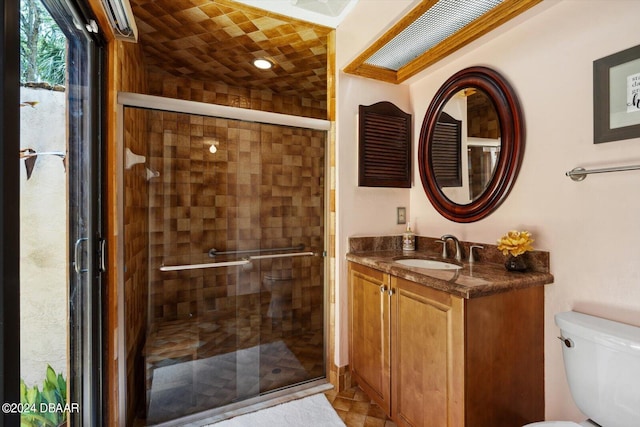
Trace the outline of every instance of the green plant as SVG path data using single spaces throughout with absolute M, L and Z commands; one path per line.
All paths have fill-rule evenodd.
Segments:
M 51 85 L 64 85 L 66 73 L 66 49 L 67 39 L 62 31 L 40 0 L 21 0 L 20 17 L 20 50 L 21 72 L 21 82 L 47 82 Z
M 67 414 L 67 384 L 62 374 L 57 374 L 51 366 L 47 366 L 46 378 L 43 383 L 41 392 L 36 385 L 29 389 L 21 379 L 20 390 L 22 410 L 21 421 L 21 427 L 58 427 L 66 424 Z

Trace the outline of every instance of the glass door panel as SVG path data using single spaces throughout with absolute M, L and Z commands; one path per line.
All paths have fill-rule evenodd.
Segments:
M 67 412 L 50 410 L 46 403 L 42 412 L 40 406 L 44 398 L 45 388 L 52 387 L 56 392 L 43 402 L 66 405 L 68 370 L 69 313 L 68 309 L 69 275 L 68 190 L 67 155 L 68 151 L 67 98 L 65 64 L 67 39 L 40 0 L 23 0 L 21 4 L 21 43 L 20 138 L 20 305 L 21 320 L 20 371 L 21 383 L 37 400 L 28 399 L 23 395 L 23 402 L 38 413 L 21 415 L 23 422 L 33 421 L 37 416 L 43 416 L 57 425 L 67 419 Z M 45 52 L 42 47 L 51 49 Z
M 125 215 L 125 276 L 127 372 L 127 394 L 132 413 L 142 404 L 148 425 L 176 420 L 191 414 L 210 411 L 324 376 L 324 190 L 323 186 L 325 133 L 235 120 L 125 107 L 124 155 Z
M 21 5 L 20 175 L 20 300 L 21 322 L 20 368 L 22 400 L 32 410 L 22 414 L 22 423 L 39 425 L 41 417 L 52 424 L 95 425 L 102 421 L 101 340 L 101 258 L 99 254 L 101 230 L 100 203 L 100 128 L 97 77 L 101 66 L 100 52 L 96 42 L 81 23 L 85 19 L 73 2 L 64 0 L 22 0 Z

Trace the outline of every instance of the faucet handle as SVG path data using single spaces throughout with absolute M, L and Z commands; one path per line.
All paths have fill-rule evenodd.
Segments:
M 484 249 L 484 246 L 478 245 L 471 245 L 469 249 L 469 257 L 468 262 L 471 263 L 475 262 L 474 253 L 474 248 L 480 249 Z
M 438 243 L 442 243 L 443 244 L 442 253 L 442 258 L 444 259 L 448 258 L 448 254 L 446 241 L 444 240 L 437 240 L 434 242 Z

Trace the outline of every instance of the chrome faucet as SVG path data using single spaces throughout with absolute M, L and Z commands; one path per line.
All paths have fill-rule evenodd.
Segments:
M 463 253 L 463 249 L 458 238 L 450 234 L 446 234 L 440 238 L 443 242 L 443 258 L 448 257 L 446 249 L 447 240 L 453 240 L 455 245 L 456 250 L 455 261 L 462 262 Z

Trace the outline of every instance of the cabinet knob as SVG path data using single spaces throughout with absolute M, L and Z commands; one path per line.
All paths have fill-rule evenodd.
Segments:
M 392 296 L 395 292 L 396 291 L 392 288 L 389 288 L 388 291 L 387 290 L 389 296 Z
M 381 285 L 380 288 L 380 292 L 383 293 L 387 290 L 387 289 L 386 285 Z

